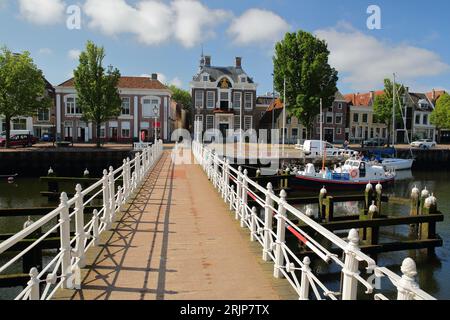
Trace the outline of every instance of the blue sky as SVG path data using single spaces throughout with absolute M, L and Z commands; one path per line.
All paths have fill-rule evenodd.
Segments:
M 213 65 L 233 65 L 235 56 L 242 56 L 244 69 L 259 84 L 258 93 L 262 94 L 272 90 L 272 63 L 273 45 L 285 32 L 301 29 L 312 32 L 329 43 L 331 54 L 330 63 L 338 69 L 340 78 L 338 86 L 342 93 L 381 89 L 383 77 L 390 77 L 395 71 L 401 81 L 416 91 L 445 88 L 450 90 L 450 23 L 448 19 L 450 4 L 447 0 L 431 0 L 426 2 L 415 0 L 375 0 L 371 1 L 357 0 L 272 0 L 256 1 L 250 0 L 207 1 L 185 0 L 156 1 L 142 0 L 0 0 L 0 45 L 5 45 L 15 51 L 28 50 L 51 83 L 56 85 L 68 79 L 77 64 L 77 54 L 89 39 L 105 47 L 107 55 L 105 62 L 119 68 L 123 75 L 138 75 L 160 73 L 165 81 L 189 88 L 189 82 L 197 70 L 202 43 L 206 54 L 211 55 Z M 67 9 L 71 5 L 78 5 L 81 10 L 81 30 L 70 30 L 66 27 Z M 368 30 L 366 23 L 368 16 L 366 9 L 373 4 L 381 8 L 381 30 Z

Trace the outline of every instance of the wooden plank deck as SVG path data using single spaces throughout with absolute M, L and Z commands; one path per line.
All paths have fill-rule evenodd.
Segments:
M 82 272 L 82 290 L 60 290 L 54 299 L 96 300 L 100 299 L 161 300 L 170 299 L 217 300 L 224 299 L 251 300 L 256 299 L 285 300 L 298 298 L 286 279 L 273 279 L 273 264 L 263 262 L 261 258 L 262 251 L 258 244 L 250 242 L 248 232 L 240 228 L 225 204 L 198 165 L 184 165 L 174 166 L 171 161 L 170 154 L 166 151 L 156 167 L 146 180 L 137 196 L 131 201 L 130 206 L 110 231 L 103 234 L 100 246 L 88 252 L 86 268 Z

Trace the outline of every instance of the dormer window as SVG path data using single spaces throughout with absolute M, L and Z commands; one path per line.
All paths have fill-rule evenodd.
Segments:
M 209 76 L 207 75 L 203 75 L 203 82 L 205 82 L 209 81 Z
M 245 76 L 241 77 L 240 81 L 243 83 L 246 83 L 247 82 L 247 78 L 248 77 Z

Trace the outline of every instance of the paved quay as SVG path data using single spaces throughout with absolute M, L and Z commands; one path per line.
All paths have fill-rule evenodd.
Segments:
M 82 290 L 60 290 L 54 298 L 58 299 L 91 300 L 167 300 L 171 299 L 216 300 L 224 299 L 249 300 L 267 299 L 272 300 L 282 299 L 286 300 L 299 298 L 286 280 L 273 278 L 273 263 L 262 262 L 260 245 L 250 242 L 248 232 L 240 228 L 233 215 L 208 180 L 199 165 L 182 165 L 176 166 L 172 163 L 169 151 L 165 151 L 163 156 L 155 168 L 147 178 L 138 194 L 110 231 L 104 233 L 99 246 L 90 250 L 87 255 L 87 264 L 82 273 Z

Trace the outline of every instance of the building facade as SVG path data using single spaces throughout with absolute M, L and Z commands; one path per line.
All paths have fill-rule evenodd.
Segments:
M 171 97 L 171 91 L 159 81 L 156 74 L 152 74 L 152 78 L 144 77 L 120 77 L 118 85 L 118 89 L 122 102 L 121 115 L 102 124 L 99 138 L 106 142 L 121 142 L 126 143 L 134 141 L 154 141 L 155 130 L 158 138 L 168 142 L 171 135 L 169 122 Z M 96 129 L 93 123 L 84 121 L 82 117 L 82 110 L 77 104 L 77 97 L 73 78 L 56 87 L 56 130 L 57 138 L 61 140 L 79 142 L 87 142 L 95 140 L 97 136 Z
M 234 66 L 230 67 L 211 66 L 211 56 L 202 56 L 198 73 L 193 78 L 191 85 L 193 104 L 193 121 L 200 123 L 203 132 L 209 129 L 219 129 L 225 138 L 227 130 L 238 130 L 241 128 L 245 131 L 252 129 L 258 129 L 258 125 L 260 116 L 256 107 L 256 93 L 257 85 L 249 75 L 242 69 L 242 58 L 236 57 Z

